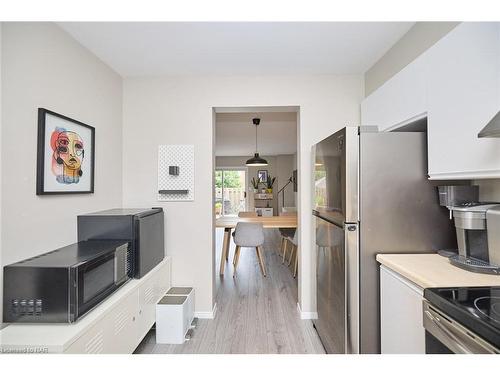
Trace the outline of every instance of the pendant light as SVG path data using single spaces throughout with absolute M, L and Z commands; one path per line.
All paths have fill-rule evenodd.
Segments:
M 264 159 L 260 157 L 258 152 L 257 133 L 257 128 L 260 123 L 260 118 L 253 118 L 252 121 L 255 126 L 255 145 L 256 143 L 255 151 L 256 149 L 254 156 L 246 161 L 246 166 L 267 166 L 268 162 Z

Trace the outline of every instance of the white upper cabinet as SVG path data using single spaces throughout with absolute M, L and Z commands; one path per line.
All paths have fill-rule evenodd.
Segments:
M 365 99 L 361 104 L 361 125 L 374 125 L 378 126 L 379 130 L 388 130 L 392 128 L 414 120 L 424 116 L 427 110 L 426 85 L 426 81 L 427 61 L 420 56 Z
M 431 179 L 486 178 L 500 177 L 500 139 L 478 138 L 477 134 L 500 109 L 500 23 L 463 23 L 427 51 L 430 67 L 428 81 L 428 135 L 429 175 Z
M 477 138 L 477 134 L 500 109 L 500 23 L 462 23 L 454 29 L 418 58 L 363 101 L 361 108 L 362 125 L 378 125 L 380 130 L 389 130 L 427 115 L 428 129 L 428 171 L 430 179 L 461 179 L 494 178 L 500 177 L 500 139 Z

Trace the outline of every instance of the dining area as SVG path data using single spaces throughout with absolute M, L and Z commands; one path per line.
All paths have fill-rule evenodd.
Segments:
M 254 212 L 239 211 L 238 216 L 220 216 L 215 219 L 216 230 L 223 230 L 223 237 L 220 251 L 216 252 L 220 254 L 219 274 L 222 279 L 225 275 L 227 267 L 234 266 L 233 278 L 237 277 L 237 269 L 242 248 L 246 251 L 255 251 L 262 277 L 267 277 L 269 272 L 266 266 L 266 255 L 264 249 L 264 242 L 268 242 L 266 248 L 268 252 L 273 252 L 280 260 L 272 263 L 289 267 L 293 278 L 297 277 L 299 252 L 298 245 L 298 223 L 297 212 L 282 212 L 280 216 L 259 216 Z M 231 263 L 229 263 L 232 244 L 235 248 Z M 278 239 L 269 247 L 269 238 Z

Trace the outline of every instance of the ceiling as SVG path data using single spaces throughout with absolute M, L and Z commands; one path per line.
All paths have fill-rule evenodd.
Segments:
M 255 127 L 252 122 L 253 118 L 257 117 L 261 119 L 260 125 L 258 127 L 258 150 L 261 155 L 266 156 L 290 154 L 296 153 L 297 149 L 297 139 L 296 112 L 269 112 L 261 113 L 258 112 L 254 113 L 216 113 L 216 141 L 215 152 L 216 156 L 246 156 L 250 157 L 255 151 Z
M 246 22 L 63 22 L 58 24 L 84 46 L 124 77 L 137 76 L 206 74 L 234 75 L 241 74 L 363 74 L 396 42 L 413 26 L 412 22 Z

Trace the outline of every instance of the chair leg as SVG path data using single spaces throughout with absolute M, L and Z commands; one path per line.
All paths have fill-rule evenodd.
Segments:
M 295 278 L 297 276 L 298 262 L 299 249 L 297 247 L 295 258 L 294 270 L 293 274 L 293 278 Z
M 231 228 L 227 228 L 229 233 L 228 238 L 228 249 L 226 253 L 226 261 L 230 260 L 229 259 L 229 252 L 231 240 L 232 237 L 231 232 Z
M 257 256 L 259 261 L 259 266 L 260 264 L 261 271 L 264 277 L 266 277 L 266 270 L 264 262 L 264 258 L 261 245 L 260 247 L 259 245 L 258 247 L 256 247 Z
M 285 238 L 283 237 L 281 237 L 281 242 L 279 252 L 280 257 L 283 252 Z
M 233 260 L 234 269 L 233 274 L 233 279 L 236 275 L 236 270 L 238 265 L 240 253 L 241 248 L 239 247 L 241 246 L 236 246 L 235 253 Z
M 292 248 L 290 254 L 290 256 L 288 262 L 288 266 L 290 266 L 295 252 L 296 252 L 296 246 L 292 244 Z
M 288 241 L 285 237 L 284 240 L 283 253 L 282 264 L 286 263 L 285 262 L 286 254 L 288 246 Z
M 235 251 L 233 258 L 233 266 L 235 266 L 236 268 L 239 258 L 238 260 L 240 251 L 240 246 L 236 246 Z

